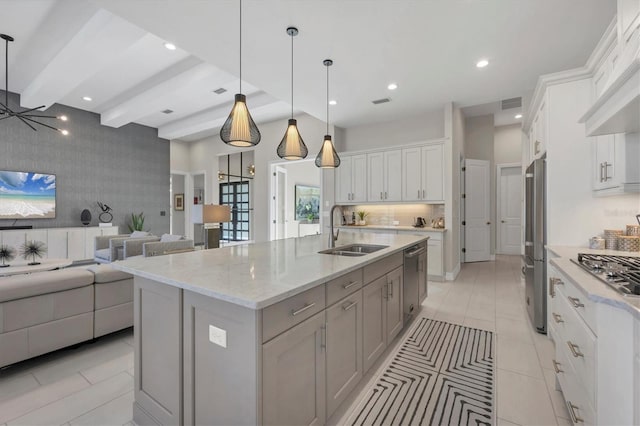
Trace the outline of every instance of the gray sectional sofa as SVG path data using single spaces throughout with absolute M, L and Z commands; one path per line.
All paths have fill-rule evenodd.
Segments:
M 131 275 L 116 270 L 107 265 L 95 265 L 87 268 L 72 268 L 12 276 L 0 278 L 0 368 L 8 365 L 71 345 L 92 339 L 133 325 L 133 279 Z

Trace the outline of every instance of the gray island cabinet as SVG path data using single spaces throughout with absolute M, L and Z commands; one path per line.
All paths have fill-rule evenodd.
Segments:
M 405 235 L 364 234 L 344 237 L 335 244 L 365 243 L 387 245 L 384 250 L 358 257 L 319 254 L 327 246 L 322 236 L 308 237 L 117 262 L 114 267 L 135 274 L 134 313 L 135 381 L 134 421 L 138 424 L 189 425 L 203 424 L 212 425 L 252 424 L 281 425 L 324 424 L 356 387 L 364 375 L 403 328 L 403 249 L 425 241 L 425 237 Z

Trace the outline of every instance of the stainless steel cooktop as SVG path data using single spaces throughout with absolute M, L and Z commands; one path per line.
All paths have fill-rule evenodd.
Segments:
M 640 297 L 640 258 L 627 256 L 605 255 L 588 254 L 578 253 L 578 259 L 571 259 L 571 261 L 577 264 L 590 273 L 616 290 L 624 296 Z

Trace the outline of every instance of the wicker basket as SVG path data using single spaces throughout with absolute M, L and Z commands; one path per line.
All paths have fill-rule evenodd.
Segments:
M 623 251 L 640 252 L 640 236 L 619 236 L 617 242 L 617 249 Z
M 640 236 L 640 225 L 626 225 L 626 235 L 629 236 Z
M 604 230 L 605 247 L 606 249 L 617 250 L 617 242 L 618 242 L 617 238 L 624 235 L 624 231 L 622 230 Z

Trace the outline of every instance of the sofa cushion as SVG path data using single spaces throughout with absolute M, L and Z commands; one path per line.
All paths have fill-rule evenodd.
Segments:
M 140 238 L 148 236 L 150 236 L 150 233 L 145 231 L 133 231 L 130 236 L 130 238 Z
M 66 290 L 85 286 L 93 284 L 95 275 L 91 272 L 80 268 L 65 269 L 27 274 L 16 275 L 0 278 L 0 302 L 8 301 L 27 297 Z
M 115 269 L 109 265 L 94 265 L 87 268 L 87 270 L 91 271 L 95 276 L 95 283 L 107 283 L 117 281 L 124 280 L 132 278 L 132 275 Z
M 185 238 L 181 235 L 165 234 L 163 234 L 160 239 L 160 242 L 171 242 L 183 240 Z
M 111 249 L 109 248 L 104 248 L 106 249 L 101 249 L 95 250 L 94 257 L 100 259 L 109 260 L 110 262 L 111 258 Z

